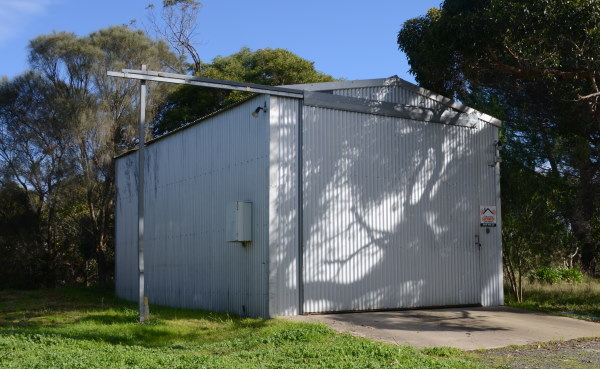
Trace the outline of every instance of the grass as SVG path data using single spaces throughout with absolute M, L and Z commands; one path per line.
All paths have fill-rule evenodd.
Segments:
M 511 306 L 531 310 L 540 311 L 557 314 L 561 314 L 565 312 L 580 315 L 595 317 L 600 317 L 600 281 L 596 280 L 589 280 L 584 283 L 559 283 L 550 285 L 538 284 L 540 283 L 526 284 L 524 287 L 524 297 L 522 302 L 517 302 L 511 297 L 507 297 L 506 303 Z
M 365 339 L 337 333 L 323 325 L 290 322 L 280 319 L 248 319 L 225 314 L 167 308 L 151 306 L 151 320 L 143 324 L 137 323 L 136 305 L 113 298 L 110 290 L 95 288 L 77 288 L 33 291 L 0 291 L 0 368 L 293 368 L 297 367 L 318 368 L 479 368 L 475 357 L 456 349 L 442 348 L 418 349 L 375 342 Z

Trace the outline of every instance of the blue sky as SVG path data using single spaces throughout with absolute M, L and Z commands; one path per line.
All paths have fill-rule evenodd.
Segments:
M 307 0 L 297 1 L 275 0 L 203 0 L 199 19 L 197 48 L 203 61 L 211 61 L 216 55 L 226 56 L 246 45 L 254 50 L 266 47 L 283 47 L 314 63 L 317 69 L 334 76 L 349 79 L 379 78 L 394 75 L 412 81 L 404 54 L 397 49 L 396 34 L 405 20 L 423 14 L 431 7 L 439 6 L 441 0 L 399 0 L 372 1 Z M 146 6 L 150 3 L 160 6 L 162 0 L 0 0 L 0 75 L 13 77 L 27 69 L 27 49 L 28 41 L 38 35 L 59 31 L 71 31 L 81 36 L 112 25 L 127 24 L 134 19 L 138 20 L 137 25 L 146 20 Z

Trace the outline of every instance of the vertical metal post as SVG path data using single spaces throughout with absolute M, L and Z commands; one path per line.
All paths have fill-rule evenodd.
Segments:
M 140 113 L 139 128 L 138 132 L 139 136 L 138 161 L 138 261 L 139 313 L 139 321 L 142 322 L 147 318 L 146 308 L 147 304 L 145 300 L 144 267 L 144 180 L 144 168 L 145 128 L 146 92 L 146 80 L 140 80 Z M 142 65 L 142 70 L 146 71 L 146 65 Z
M 502 163 L 498 162 L 495 167 L 495 178 L 496 200 L 496 218 L 497 226 L 494 230 L 496 233 L 497 241 L 497 246 L 499 250 L 499 253 L 496 267 L 499 272 L 498 291 L 499 294 L 498 305 L 504 305 L 504 291 L 502 287 L 503 275 L 503 267 L 502 263 L 503 259 L 502 254 L 502 228 L 501 205 L 501 166 Z M 494 127 L 495 131 L 494 136 L 495 142 L 498 144 L 500 142 L 499 133 L 500 128 Z M 500 157 L 501 153 L 497 144 L 495 152 L 496 157 Z
M 297 269 L 298 301 L 298 315 L 304 315 L 304 259 L 303 220 L 303 99 L 299 99 L 297 125 L 297 194 L 298 202 L 297 206 L 298 228 L 298 244 Z

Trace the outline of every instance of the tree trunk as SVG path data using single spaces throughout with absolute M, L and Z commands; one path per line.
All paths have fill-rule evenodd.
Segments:
M 54 229 L 53 225 L 55 217 L 55 208 L 51 205 L 48 210 L 48 217 L 46 221 L 45 233 L 44 237 L 45 239 L 42 244 L 45 244 L 45 254 L 46 258 L 45 262 L 47 263 L 45 272 L 46 288 L 54 288 L 56 285 L 57 273 L 56 269 L 55 250 L 54 233 Z
M 578 194 L 574 204 L 571 218 L 571 222 L 575 236 L 581 245 L 581 265 L 584 273 L 594 278 L 596 273 L 598 246 L 599 242 L 594 238 L 592 224 L 597 202 L 598 202 L 596 184 L 594 179 L 596 172 L 594 163 L 587 159 L 580 163 L 580 183 L 578 187 Z
M 522 270 L 519 270 L 518 275 L 518 282 L 517 301 L 519 303 L 523 301 L 523 289 L 522 284 L 523 274 Z
M 99 246 L 97 250 L 96 255 L 98 274 L 98 282 L 101 286 L 102 285 L 106 284 L 107 280 L 107 273 L 106 256 L 102 246 Z
M 515 269 L 514 264 L 509 256 L 510 250 L 506 250 L 503 256 L 504 264 L 512 293 L 517 301 L 517 302 L 521 302 L 521 298 L 522 294 L 521 289 L 521 273 Z
M 596 242 L 591 241 L 589 242 L 584 242 L 582 247 L 581 256 L 581 262 L 583 271 L 590 276 L 593 277 L 596 275 L 597 257 L 596 259 L 597 251 L 597 246 Z

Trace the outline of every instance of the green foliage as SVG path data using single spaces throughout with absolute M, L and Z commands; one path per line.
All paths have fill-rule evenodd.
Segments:
M 238 52 L 229 56 L 215 58 L 212 63 L 202 64 L 198 74 L 203 77 L 261 84 L 275 86 L 291 84 L 334 81 L 333 77 L 317 71 L 314 67 L 314 63 L 306 60 L 284 49 L 272 49 L 268 48 L 252 51 L 245 46 Z M 154 124 L 153 132 L 155 136 L 161 135 L 199 118 L 242 100 L 251 95 L 244 92 L 209 89 L 190 86 L 182 86 L 172 93 L 164 104 Z
M 578 283 L 582 283 L 584 279 L 583 273 L 580 271 L 576 269 L 561 268 L 559 271 L 561 276 L 561 280 L 567 282 Z
M 453 348 L 449 347 L 431 347 L 421 350 L 426 354 L 431 356 L 440 357 L 451 357 L 460 356 L 461 351 L 458 349 Z
M 562 275 L 560 270 L 555 268 L 545 267 L 539 267 L 531 274 L 530 278 L 530 282 L 537 281 L 543 284 L 554 284 L 562 281 Z
M 193 6 L 199 6 L 201 3 L 197 1 L 191 0 L 163 0 L 163 7 L 166 7 L 175 6 L 179 4 L 185 4 Z
M 0 292 L 0 361 L 1 368 L 41 367 L 90 368 L 199 368 L 293 368 L 297 367 L 322 368 L 471 368 L 480 367 L 459 350 L 444 348 L 420 350 L 409 347 L 372 342 L 366 339 L 336 333 L 323 325 L 290 322 L 282 319 L 250 319 L 219 313 L 152 307 L 151 319 L 143 324 L 136 323 L 135 305 L 114 299 L 106 290 L 91 289 L 68 289 L 24 292 L 8 291 Z
M 505 275 L 511 287 L 511 292 L 519 299 L 521 298 L 523 278 L 539 265 L 561 264 L 575 243 L 571 232 L 566 221 L 560 215 L 560 209 L 561 189 L 541 174 L 522 165 L 511 152 L 503 153 L 503 161 L 501 165 L 502 208 L 503 224 L 502 234 L 503 238 L 503 259 Z
M 258 50 L 254 52 L 244 46 L 240 51 L 227 57 L 216 57 L 211 64 L 204 65 L 201 71 L 201 75 L 208 78 L 225 79 L 244 82 L 250 82 L 272 86 L 303 83 L 334 81 L 332 77 L 319 72 L 314 69 L 314 63 L 300 57 L 287 50 L 279 48 L 275 49 L 267 48 Z
M 0 189 L 0 243 L 0 254 L 4 260 L 10 260 L 11 262 L 3 264 L 0 270 L 0 289 L 9 288 L 32 288 L 44 282 L 42 270 L 32 267 L 43 260 L 43 251 L 36 246 L 39 235 L 37 234 L 39 230 L 38 225 L 40 221 L 39 217 L 31 206 L 27 192 L 14 183 L 10 182 Z
M 522 0 L 445 0 L 439 9 L 432 9 L 424 16 L 409 20 L 403 26 L 398 35 L 398 43 L 401 49 L 407 53 L 412 71 L 421 83 L 427 86 L 449 86 L 444 90 L 437 90 L 452 96 L 467 92 L 473 82 L 490 82 L 496 85 L 516 79 L 542 78 L 570 80 L 581 70 L 599 71 L 600 62 L 595 57 L 599 51 L 593 45 L 600 43 L 600 34 L 598 30 L 600 6 L 596 0 L 569 1 L 553 0 L 532 1 Z M 581 76 L 583 85 L 590 82 L 587 77 Z
M 577 269 L 567 268 L 557 268 L 542 266 L 544 267 L 539 267 L 531 272 L 530 271 L 528 278 L 530 284 L 536 282 L 538 283 L 551 285 L 557 283 L 563 282 L 572 283 L 582 283 L 584 279 L 583 273 Z

